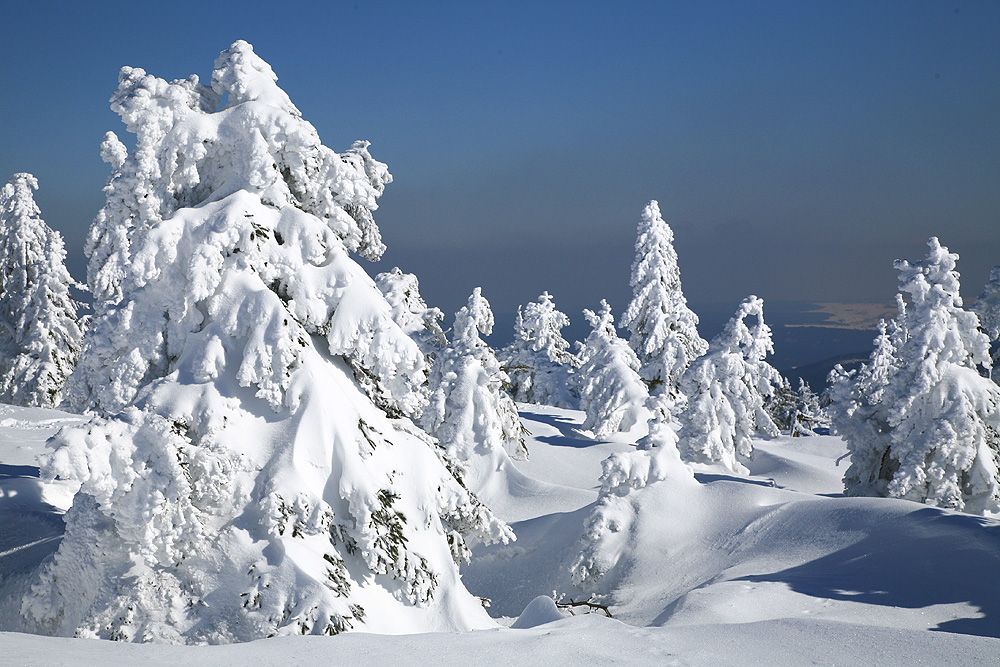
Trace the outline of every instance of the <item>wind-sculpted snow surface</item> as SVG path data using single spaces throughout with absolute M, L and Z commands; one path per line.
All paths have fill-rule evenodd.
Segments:
M 112 105 L 138 139 L 131 154 L 113 136 L 105 140 L 104 153 L 113 166 L 107 204 L 91 230 L 88 254 L 97 310 L 72 387 L 76 405 L 97 414 L 89 424 L 60 432 L 45 467 L 47 475 L 77 480 L 83 486 L 66 518 L 66 536 L 24 600 L 23 612 L 42 632 L 135 641 L 218 642 L 250 640 L 275 634 L 335 634 L 354 627 L 381 632 L 467 629 L 491 624 L 484 611 L 458 580 L 457 563 L 467 556 L 465 537 L 508 540 L 512 533 L 463 486 L 443 449 L 404 417 L 420 411 L 424 354 L 392 318 L 392 308 L 348 251 L 376 258 L 383 248 L 370 212 L 390 175 L 361 142 L 341 156 L 326 148 L 275 82 L 274 73 L 243 41 L 219 56 L 209 89 L 192 79 L 170 83 L 124 67 Z

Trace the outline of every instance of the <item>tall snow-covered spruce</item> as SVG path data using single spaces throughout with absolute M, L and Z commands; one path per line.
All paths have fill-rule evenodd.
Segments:
M 682 291 L 676 251 L 673 246 L 673 232 L 663 219 L 657 202 L 653 200 L 644 208 L 638 228 L 630 282 L 634 297 L 622 315 L 620 325 L 631 333 L 629 343 L 640 359 L 640 376 L 649 384 L 652 393 L 662 393 L 672 400 L 681 397 L 680 379 L 690 364 L 708 349 L 708 344 L 697 332 L 698 316 L 688 308 Z
M 33 197 L 38 182 L 31 174 L 18 173 L 0 191 L 0 402 L 26 406 L 54 407 L 60 403 L 64 385 L 77 360 L 82 338 L 76 304 L 69 291 L 76 284 L 64 266 L 65 252 L 62 237 L 43 221 Z
M 892 341 L 883 333 L 877 340 L 870 368 L 857 379 L 854 394 L 864 398 L 853 411 L 838 408 L 841 430 L 852 452 L 852 465 L 845 476 L 846 495 L 875 495 L 902 498 L 973 513 L 1000 510 L 1000 388 L 979 372 L 989 364 L 988 337 L 980 330 L 977 315 L 963 309 L 956 263 L 958 256 L 939 244 L 938 238 L 930 238 L 928 256 L 921 262 L 896 261 L 901 290 L 911 301 L 905 315 L 905 334 Z M 894 348 L 891 356 L 884 350 Z
M 492 624 L 479 603 L 461 584 L 456 564 L 467 555 L 464 538 L 508 539 L 512 533 L 460 483 L 443 448 L 402 416 L 419 410 L 424 355 L 394 320 L 390 305 L 348 251 L 378 258 L 383 247 L 371 213 L 390 175 L 360 141 L 342 155 L 328 149 L 279 87 L 269 65 L 241 40 L 219 55 L 209 88 L 195 78 L 167 83 L 135 68 L 123 67 L 112 105 L 137 138 L 132 152 L 109 134 L 102 152 L 113 168 L 105 207 L 93 224 L 87 249 L 97 312 L 73 380 L 74 400 L 96 415 L 88 424 L 60 432 L 45 471 L 81 482 L 59 549 L 41 569 L 21 611 L 41 632 L 125 640 L 187 643 L 245 641 L 277 634 L 333 634 L 353 628 L 381 632 L 468 629 Z

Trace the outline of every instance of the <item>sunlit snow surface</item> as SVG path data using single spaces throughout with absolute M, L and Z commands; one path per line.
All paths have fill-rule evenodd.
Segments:
M 615 618 L 582 614 L 553 621 L 550 606 L 536 601 L 513 630 L 507 627 L 539 595 L 563 594 L 565 599 L 586 597 L 570 583 L 568 569 L 580 548 L 578 540 L 597 493 L 602 458 L 631 448 L 636 432 L 597 442 L 579 431 L 583 413 L 521 404 L 531 459 L 517 464 L 521 472 L 485 491 L 484 498 L 518 533 L 516 544 L 477 548 L 463 579 L 473 594 L 490 598 L 498 629 L 468 633 L 385 636 L 355 633 L 331 638 L 289 637 L 218 647 L 151 646 L 1 633 L 0 664 L 53 665 L 68 664 L 302 664 L 334 661 L 339 665 L 494 665 L 499 661 L 521 664 L 747 665 L 752 664 L 984 665 L 1000 663 L 1000 522 L 939 510 L 904 501 L 841 497 L 841 478 L 847 464 L 843 441 L 829 436 L 758 441 L 750 478 L 740 478 L 705 468 L 695 471 L 702 484 L 693 490 L 661 482 L 631 495 L 637 520 L 627 527 L 626 548 L 618 568 L 601 582 L 599 592 Z M 60 534 L 60 514 L 73 490 L 38 480 L 35 460 L 49 434 L 80 417 L 54 411 L 0 407 L 0 627 L 11 629 L 10 613 L 18 606 L 3 590 L 54 549 Z

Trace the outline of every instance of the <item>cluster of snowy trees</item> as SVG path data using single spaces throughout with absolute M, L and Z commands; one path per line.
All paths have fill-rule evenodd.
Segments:
M 44 473 L 80 483 L 62 542 L 25 591 L 21 612 L 35 631 L 135 641 L 206 642 L 244 641 L 275 634 L 334 634 L 353 628 L 392 632 L 475 628 L 488 623 L 480 602 L 462 586 L 457 567 L 469 557 L 468 541 L 509 541 L 515 535 L 478 497 L 528 453 L 515 401 L 583 410 L 583 428 L 597 439 L 623 432 L 639 446 L 605 462 L 601 491 L 573 577 L 581 585 L 598 579 L 615 559 L 613 520 L 627 495 L 660 481 L 693 484 L 692 464 L 746 474 L 756 437 L 814 434 L 826 422 L 819 398 L 802 382 L 797 392 L 765 359 L 774 350 L 760 297 L 747 296 L 722 331 L 707 343 L 683 294 L 672 232 L 654 200 L 641 213 L 630 282 L 634 294 L 616 326 L 609 303 L 583 312 L 593 331 L 574 348 L 560 333 L 570 323 L 547 292 L 518 310 L 513 343 L 496 352 L 483 340 L 495 326 L 490 305 L 477 287 L 446 328 L 444 314 L 422 299 L 417 278 L 398 269 L 370 278 L 354 257 L 377 260 L 385 249 L 372 212 L 392 176 L 360 140 L 340 154 L 324 146 L 250 45 L 241 40 L 219 55 L 208 86 L 195 77 L 169 82 L 135 68 L 123 67 L 111 104 L 135 138 L 132 150 L 109 131 L 100 150 L 112 173 L 85 247 L 93 314 L 81 319 L 60 236 L 45 225 L 33 200 L 34 177 L 17 173 L 0 193 L 0 402 L 65 407 L 91 417 L 54 437 Z M 853 451 L 845 489 L 850 495 L 892 495 L 973 512 L 996 511 L 1000 497 L 1000 388 L 981 373 L 1000 362 L 1000 268 L 972 312 L 962 310 L 954 256 L 934 240 L 924 263 L 900 262 L 900 316 L 881 328 L 870 362 L 854 373 L 837 372 L 830 395 L 833 424 Z

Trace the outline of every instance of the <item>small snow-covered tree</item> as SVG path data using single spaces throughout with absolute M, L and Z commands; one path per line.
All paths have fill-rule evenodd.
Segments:
M 892 374 L 898 369 L 897 349 L 905 339 L 902 328 L 896 321 L 888 323 L 881 319 L 869 361 L 855 371 L 847 372 L 838 365 L 830 375 L 830 410 L 833 430 L 844 438 L 851 456 L 851 464 L 845 474 L 845 487 L 850 495 L 884 495 L 886 480 L 881 479 L 880 471 L 890 445 L 888 417 L 889 403 L 882 400 Z M 897 319 L 901 322 L 905 317 L 905 305 Z
M 817 429 L 823 428 L 828 429 L 830 425 L 829 415 L 822 405 L 819 397 L 804 380 L 800 378 L 797 394 L 798 399 L 795 419 L 790 431 L 793 437 L 818 435 Z
M 598 499 L 585 522 L 583 533 L 579 542 L 580 552 L 570 567 L 571 582 L 589 596 L 611 589 L 616 578 L 613 573 L 627 568 L 629 559 L 635 556 L 628 551 L 634 546 L 634 538 L 642 513 L 652 506 L 661 512 L 662 502 L 644 502 L 644 496 L 667 483 L 673 492 L 688 493 L 699 487 L 691 469 L 681 461 L 677 446 L 677 437 L 668 421 L 653 419 L 644 450 L 615 453 L 603 461 Z M 657 523 L 655 519 L 647 516 L 648 525 Z
M 640 361 L 639 373 L 653 391 L 661 391 L 671 398 L 679 397 L 681 376 L 690 364 L 707 350 L 708 344 L 697 332 L 698 316 L 688 308 L 682 290 L 676 252 L 673 246 L 673 232 L 663 219 L 655 199 L 645 207 L 639 224 L 630 284 L 633 290 L 633 298 L 621 317 L 620 325 L 631 333 L 629 342 Z
M 684 461 L 702 463 L 720 463 L 728 470 L 744 474 L 748 472 L 744 464 L 752 457 L 752 437 L 757 435 L 776 436 L 778 429 L 764 407 L 765 401 L 783 381 L 780 374 L 764 360 L 766 355 L 773 351 L 770 329 L 763 321 L 763 301 L 754 295 L 743 301 L 722 332 L 711 341 L 708 351 L 690 366 L 682 379 L 681 388 L 688 401 L 678 418 L 681 457 Z M 748 317 L 755 318 L 751 326 L 745 322 Z
M 988 362 L 988 337 L 979 330 L 976 314 L 963 310 L 956 264 L 958 257 L 931 237 L 926 260 L 912 264 L 902 259 L 896 262 L 902 292 L 908 295 L 911 304 L 906 315 L 906 337 L 897 349 L 876 407 L 878 417 L 884 414 L 885 425 L 868 426 L 869 431 L 879 430 L 874 447 L 852 440 L 850 432 L 844 435 L 853 451 L 868 452 L 856 462 L 852 451 L 852 466 L 845 478 L 846 495 L 879 495 L 902 498 L 973 513 L 1000 510 L 1000 387 L 978 373 Z M 854 418 L 866 417 L 855 412 Z
M 42 220 L 33 196 L 38 181 L 30 174 L 18 173 L 0 191 L 0 401 L 17 405 L 53 407 L 59 404 L 66 379 L 75 365 L 81 344 L 82 334 L 77 312 L 77 305 L 69 291 L 76 284 L 65 267 L 65 252 L 62 237 Z
M 639 361 L 634 352 L 625 341 L 618 337 L 609 304 L 602 299 L 599 313 L 584 309 L 584 315 L 592 327 L 592 331 L 586 340 L 580 355 L 584 362 L 578 372 L 581 409 L 587 413 L 583 428 L 592 432 L 596 437 L 602 437 L 618 431 L 628 431 L 644 416 L 644 405 L 648 397 L 647 388 L 638 374 Z
M 520 421 L 513 401 L 503 388 L 506 378 L 494 352 L 479 336 L 491 334 L 494 319 L 490 306 L 477 286 L 467 302 L 456 314 L 450 342 L 437 356 L 429 376 L 430 398 L 421 422 L 427 431 L 438 438 L 452 460 L 456 462 L 467 485 L 474 491 L 479 491 L 510 457 L 527 458 Z
M 417 342 L 429 365 L 436 353 L 446 345 L 447 341 L 441 324 L 445 317 L 440 309 L 428 306 L 420 294 L 418 278 L 413 274 L 404 273 L 396 266 L 390 271 L 378 274 L 375 278 L 376 284 L 391 307 L 393 320 Z
M 510 391 L 515 400 L 528 403 L 545 404 L 560 407 L 575 407 L 578 400 L 571 392 L 572 384 L 570 376 L 573 369 L 579 366 L 579 361 L 569 350 L 569 344 L 561 335 L 561 329 L 569 324 L 569 317 L 557 310 L 551 296 L 545 291 L 537 300 L 519 308 L 514 327 L 514 341 L 500 352 L 499 358 L 510 379 Z
M 124 67 L 111 105 L 137 137 L 132 151 L 110 136 L 102 149 L 113 168 L 105 207 L 92 226 L 87 252 L 97 306 L 72 383 L 78 404 L 95 415 L 89 423 L 60 431 L 44 468 L 47 474 L 80 482 L 59 548 L 39 571 L 21 610 L 39 632 L 138 641 L 209 643 L 252 640 L 277 634 L 335 634 L 355 627 L 378 632 L 466 629 L 491 625 L 480 604 L 462 585 L 456 564 L 468 555 L 465 538 L 507 540 L 513 534 L 461 484 L 444 449 L 405 418 L 389 418 L 414 407 L 424 359 L 417 345 L 393 320 L 391 306 L 349 252 L 377 258 L 383 248 L 371 212 L 391 175 L 361 141 L 341 155 L 326 147 L 279 86 L 272 69 L 240 40 L 217 58 L 210 88 L 193 78 L 170 82 Z
M 972 308 L 979 318 L 981 328 L 991 341 L 991 377 L 1000 385 L 1000 266 L 996 266 L 991 270 L 988 281 Z

